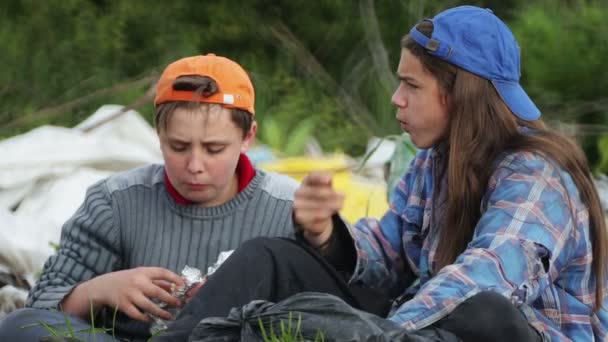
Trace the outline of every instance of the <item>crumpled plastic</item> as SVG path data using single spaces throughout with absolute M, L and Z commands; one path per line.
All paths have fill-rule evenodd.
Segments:
M 396 323 L 378 316 L 354 308 L 336 296 L 320 293 L 304 292 L 288 298 L 278 303 L 259 300 L 253 301 L 240 308 L 233 308 L 226 318 L 214 317 L 202 319 L 190 334 L 189 341 L 196 342 L 243 341 L 268 341 L 273 336 L 280 338 L 285 334 L 297 340 L 316 341 L 353 341 L 386 342 L 391 341 L 414 342 L 461 342 L 461 340 L 451 333 L 442 329 L 432 328 L 415 331 L 407 331 Z

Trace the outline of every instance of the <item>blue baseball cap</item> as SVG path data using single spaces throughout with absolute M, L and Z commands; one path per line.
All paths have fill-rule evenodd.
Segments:
M 495 88 L 503 100 L 515 115 L 524 120 L 532 121 L 538 119 L 541 115 L 540 111 L 524 90 L 519 83 L 520 75 L 520 49 L 514 36 L 505 23 L 495 16 L 491 10 L 472 6 L 460 6 L 443 11 L 431 19 L 424 19 L 431 22 L 434 28 L 431 39 L 417 30 L 415 25 L 408 33 L 412 39 L 427 50 L 429 54 L 435 56 L 492 82 Z

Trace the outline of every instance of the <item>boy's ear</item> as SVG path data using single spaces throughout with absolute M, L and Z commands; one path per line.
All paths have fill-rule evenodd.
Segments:
M 245 137 L 241 145 L 241 153 L 245 153 L 249 148 L 250 144 L 253 144 L 257 131 L 257 124 L 255 120 L 254 120 L 249 131 Z
M 447 109 L 448 112 L 451 112 L 452 108 L 452 102 L 450 94 L 449 95 L 447 91 L 442 91 L 440 95 L 440 99 L 442 106 Z

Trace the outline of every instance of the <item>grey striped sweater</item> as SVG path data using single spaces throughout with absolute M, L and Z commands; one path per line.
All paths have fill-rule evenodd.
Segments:
M 63 225 L 59 251 L 48 259 L 45 264 L 39 281 L 30 292 L 27 306 L 44 309 L 57 308 L 60 301 L 79 283 L 104 273 L 141 266 L 161 266 L 178 273 L 186 265 L 196 267 L 205 272 L 208 266 L 212 265 L 220 252 L 236 248 L 244 241 L 257 236 L 293 236 L 292 205 L 297 182 L 291 178 L 257 169 L 256 174 L 247 187 L 231 200 L 219 206 L 207 208 L 177 204 L 166 191 L 163 165 L 150 165 L 112 176 L 93 185 L 88 189 L 85 201 L 73 216 Z M 131 321 L 125 316 L 120 315 L 116 328 L 118 333 L 131 338 L 145 338 L 148 334 L 147 324 Z

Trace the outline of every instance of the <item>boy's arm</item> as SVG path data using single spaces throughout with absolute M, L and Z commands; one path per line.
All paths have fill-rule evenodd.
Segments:
M 73 297 L 81 299 L 67 302 L 67 308 L 60 306 L 66 297 L 70 297 L 74 290 L 95 276 L 113 271 L 119 268 L 121 261 L 119 232 L 116 224 L 111 201 L 105 186 L 105 181 L 101 181 L 90 187 L 87 191 L 85 201 L 77 211 L 64 225 L 62 230 L 59 250 L 46 261 L 39 280 L 29 294 L 27 306 L 44 309 L 63 309 L 78 315 L 90 312 L 90 306 L 88 298 Z

